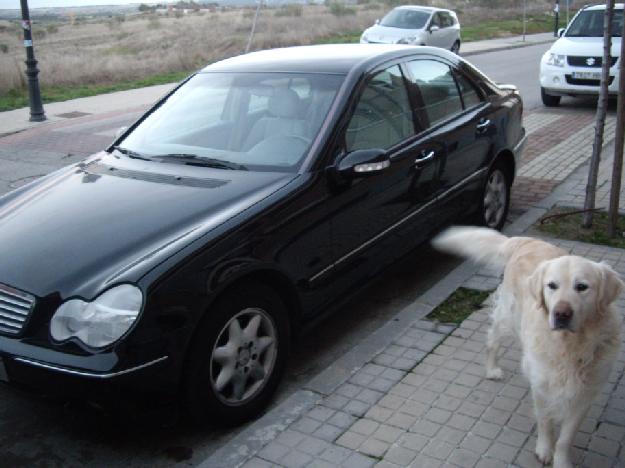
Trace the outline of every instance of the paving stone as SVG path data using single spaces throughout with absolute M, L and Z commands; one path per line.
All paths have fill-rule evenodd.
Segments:
M 363 419 L 356 420 L 350 429 L 350 431 L 367 436 L 371 435 L 379 428 L 380 424 L 377 422 L 367 419 L 363 418 Z
M 324 424 L 312 433 L 313 436 L 318 438 L 329 442 L 333 441 L 339 437 L 344 431 L 344 429 L 334 426 L 330 424 Z
M 596 432 L 596 435 L 608 439 L 618 441 L 622 441 L 625 437 L 625 427 L 619 426 L 605 422 L 600 424 L 600 425 Z
M 302 417 L 292 425 L 291 429 L 301 432 L 305 434 L 311 434 L 321 426 L 321 423 L 318 421 L 308 417 Z
M 363 455 L 358 453 L 353 453 L 341 464 L 342 468 L 367 468 L 375 465 L 375 460 L 374 460 Z
M 411 468 L 425 468 L 423 467 L 432 468 L 438 468 L 444 465 L 442 461 L 423 454 L 419 454 L 413 462 L 408 466 Z
M 443 426 L 436 435 L 436 439 L 444 441 L 456 446 L 465 438 L 466 431 L 462 431 L 451 427 Z
M 283 457 L 280 461 L 281 465 L 287 468 L 301 468 L 307 465 L 313 460 L 311 456 L 302 452 L 297 451 L 293 450 Z
M 387 408 L 384 408 L 377 405 L 370 408 L 365 414 L 366 418 L 376 421 L 381 423 L 386 421 L 393 415 L 393 411 Z
M 326 449 L 329 447 L 329 443 L 323 440 L 311 437 L 306 437 L 297 447 L 298 450 L 313 456 L 316 456 L 322 453 Z
M 614 457 L 618 454 L 619 448 L 619 443 L 612 440 L 607 439 L 599 437 L 592 437 L 588 446 L 589 450 L 608 457 Z
M 504 426 L 497 438 L 497 441 L 502 443 L 516 447 L 522 447 L 528 437 L 528 433 L 515 430 Z
M 275 442 L 271 442 L 261 450 L 258 455 L 264 459 L 275 463 L 279 463 L 281 459 L 291 451 L 290 448 Z
M 510 418 L 507 423 L 508 427 L 524 432 L 529 433 L 532 429 L 534 425 L 534 420 L 529 418 L 530 417 L 521 416 L 517 414 L 513 414 Z
M 455 448 L 452 452 L 448 460 L 451 464 L 457 465 L 464 468 L 470 468 L 474 466 L 479 461 L 479 456 L 473 452 L 466 449 L 460 448 Z
M 430 438 L 418 434 L 412 433 L 404 433 L 400 438 L 398 442 L 399 445 L 415 452 L 420 452 L 429 442 Z
M 282 433 L 276 438 L 276 442 L 277 442 L 288 447 L 294 448 L 302 441 L 308 438 L 303 434 L 291 430 L 287 430 Z
M 434 436 L 439 429 L 440 429 L 441 425 L 424 419 L 421 419 L 410 429 L 414 432 L 430 437 Z
M 491 445 L 492 441 L 487 438 L 477 435 L 473 433 L 468 433 L 464 439 L 461 443 L 460 446 L 478 454 L 484 454 L 490 445 Z
M 417 452 L 408 449 L 400 446 L 394 446 L 389 449 L 384 458 L 385 460 L 400 466 L 406 466 L 414 460 L 417 456 Z
M 445 460 L 448 458 L 454 448 L 454 445 L 444 441 L 436 439 L 432 439 L 428 445 L 423 449 L 422 453 L 425 455 L 436 459 Z
M 275 465 L 269 462 L 257 457 L 254 457 L 243 464 L 241 468 L 271 468 L 275 466 Z
M 342 412 L 337 412 L 327 420 L 327 423 L 331 424 L 340 428 L 346 428 L 352 425 L 356 421 L 355 417 L 349 414 Z
M 308 412 L 307 416 L 318 421 L 323 422 L 333 415 L 336 411 L 330 408 L 318 405 L 312 409 Z
M 390 444 L 373 438 L 369 438 L 360 446 L 358 450 L 363 453 L 372 457 L 381 458 L 389 448 Z
M 384 424 L 382 424 L 376 431 L 372 436 L 377 439 L 390 444 L 395 443 L 404 432 L 400 429 Z
M 349 449 L 355 450 L 363 444 L 366 440 L 367 436 L 350 431 L 348 431 L 341 435 L 335 442 L 339 445 L 345 447 Z
M 458 414 L 454 414 L 447 423 L 448 427 L 449 426 L 460 430 L 467 431 L 473 427 L 475 423 L 476 419 L 469 416 Z
M 398 427 L 402 429 L 407 430 L 414 425 L 417 419 L 417 416 L 413 416 L 405 413 L 398 412 L 398 413 L 393 414 L 390 418 L 386 420 L 386 423 L 392 426 Z
M 450 411 L 443 410 L 438 408 L 431 408 L 425 415 L 424 417 L 429 420 L 439 424 L 443 424 L 448 421 L 452 414 Z
M 494 423 L 501 426 L 505 425 L 511 415 L 511 413 L 507 411 L 500 410 L 493 407 L 488 407 L 484 412 L 480 418 L 485 421 Z
M 510 463 L 514 460 L 519 450 L 517 447 L 514 447 L 497 442 L 494 442 L 489 448 L 485 455 L 502 461 Z
M 309 468 L 336 468 L 336 465 L 333 464 L 329 462 L 319 459 L 315 459 L 306 467 Z
M 524 468 L 543 468 L 543 463 L 539 462 L 534 452 L 526 450 L 522 450 L 517 456 L 515 460 L 515 465 Z
M 363 416 L 369 409 L 370 405 L 366 403 L 356 400 L 352 400 L 347 403 L 342 409 L 346 412 L 354 416 L 359 417 Z
M 495 424 L 482 421 L 478 421 L 472 428 L 471 431 L 475 434 L 488 439 L 495 439 L 501 430 L 501 427 Z

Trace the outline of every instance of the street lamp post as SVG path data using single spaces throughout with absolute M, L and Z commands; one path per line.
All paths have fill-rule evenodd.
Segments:
M 26 50 L 26 74 L 28 78 L 28 86 L 30 109 L 30 121 L 38 122 L 46 120 L 41 97 L 38 79 L 39 70 L 37 67 L 37 61 L 35 58 L 32 37 L 32 31 L 27 0 L 20 0 L 22 15 L 22 26 L 24 33 L 24 46 Z
M 554 37 L 558 37 L 559 19 L 559 0 L 555 0 L 554 13 Z

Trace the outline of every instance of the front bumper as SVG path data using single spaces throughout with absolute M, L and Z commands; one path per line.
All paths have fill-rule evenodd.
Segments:
M 597 95 L 600 89 L 598 80 L 581 80 L 573 78 L 573 72 L 588 72 L 601 73 L 601 68 L 592 68 L 572 67 L 568 65 L 561 67 L 557 67 L 541 63 L 540 74 L 540 85 L 549 95 Z M 615 96 L 618 92 L 618 78 L 619 80 L 618 63 L 610 69 L 610 83 L 608 87 L 608 93 Z

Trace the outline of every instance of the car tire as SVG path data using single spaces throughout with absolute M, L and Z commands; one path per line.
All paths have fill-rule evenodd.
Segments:
M 510 202 L 510 196 L 511 178 L 509 172 L 503 162 L 500 160 L 495 162 L 491 168 L 481 193 L 480 202 L 480 208 L 477 214 L 477 224 L 501 231 L 506 221 Z
M 458 40 L 456 41 L 455 41 L 450 50 L 453 53 L 457 55 L 458 53 L 459 55 L 460 45 L 460 41 Z
M 559 105 L 560 104 L 561 96 L 550 95 L 546 93 L 545 89 L 541 87 L 541 98 L 544 105 L 548 107 L 555 107 Z
M 257 416 L 268 404 L 278 385 L 284 371 L 289 350 L 290 326 L 287 310 L 279 295 L 272 289 L 260 283 L 252 282 L 238 285 L 226 291 L 206 315 L 199 325 L 188 353 L 184 379 L 187 415 L 190 421 L 196 425 L 215 423 L 222 426 L 232 426 L 240 424 Z

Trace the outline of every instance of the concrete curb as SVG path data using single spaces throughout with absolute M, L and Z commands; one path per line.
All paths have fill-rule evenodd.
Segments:
M 291 396 L 261 417 L 202 462 L 199 466 L 203 468 L 230 468 L 242 465 L 298 417 L 345 382 L 355 373 L 395 340 L 410 326 L 424 317 L 481 268 L 470 261 L 465 261 L 413 302 L 401 310 L 383 326 L 363 340 L 329 367 L 312 378 Z M 548 204 L 557 202 L 557 194 L 567 190 L 566 181 L 537 206 L 530 209 L 504 230 L 507 235 L 518 235 L 525 231 L 549 210 Z
M 538 45 L 547 44 L 555 41 L 551 40 L 547 40 L 532 42 L 524 42 L 517 44 L 511 44 L 507 46 L 499 47 L 494 47 L 480 50 L 472 51 L 465 53 L 460 53 L 460 57 L 468 57 L 473 55 L 477 55 L 485 53 L 521 48 Z

